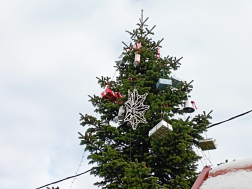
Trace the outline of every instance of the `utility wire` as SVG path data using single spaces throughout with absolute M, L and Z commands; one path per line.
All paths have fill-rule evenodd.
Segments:
M 77 175 L 71 176 L 64 179 L 62 179 L 58 181 L 48 184 L 45 185 L 35 189 L 40 189 L 47 186 L 58 183 L 71 178 L 77 177 L 81 175 L 91 171 L 92 169 L 89 170 L 84 172 Z M 210 128 L 223 123 L 239 117 L 247 114 L 251 112 L 252 112 L 252 110 L 251 110 L 249 111 L 248 111 L 244 113 L 238 115 L 230 118 L 224 121 L 217 123 L 211 125 L 206 128 Z M 211 161 L 210 162 L 212 165 Z
M 35 189 L 40 189 L 47 186 L 58 183 L 71 178 L 76 177 L 91 171 L 93 169 L 89 169 L 91 170 L 88 170 L 84 172 L 77 175 L 71 176 L 64 179 L 62 179 L 58 181 L 48 184 L 45 185 Z
M 251 110 L 249 111 L 248 111 L 244 113 L 238 115 L 230 118 L 230 119 L 217 123 L 213 124 L 209 126 L 207 126 L 207 128 L 211 128 L 212 127 L 223 123 L 231 120 L 244 115 L 249 113 L 252 112 L 252 110 Z

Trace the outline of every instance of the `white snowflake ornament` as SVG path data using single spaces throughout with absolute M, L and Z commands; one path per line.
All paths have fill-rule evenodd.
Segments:
M 137 90 L 135 88 L 132 93 L 128 89 L 128 99 L 125 103 L 126 111 L 126 115 L 124 119 L 124 122 L 130 122 L 131 125 L 134 130 L 136 129 L 138 124 L 141 123 L 147 123 L 146 118 L 145 120 L 144 113 L 151 107 L 148 105 L 144 105 L 143 103 L 145 100 L 148 93 L 146 93 L 143 95 L 139 95 Z

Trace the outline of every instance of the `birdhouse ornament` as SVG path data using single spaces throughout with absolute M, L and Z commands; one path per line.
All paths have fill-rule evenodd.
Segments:
M 116 93 L 112 91 L 109 87 L 109 84 L 108 84 L 106 89 L 101 93 L 101 95 L 103 99 L 107 99 L 111 101 L 115 101 L 118 97 Z
M 169 133 L 169 132 L 173 131 L 173 130 L 172 126 L 163 120 L 160 121 L 160 122 L 149 131 L 149 137 L 150 137 L 155 140 L 159 138 L 161 138 L 166 137 Z
M 156 87 L 157 89 L 164 90 L 165 88 L 166 87 L 170 85 L 171 87 L 172 83 L 172 80 L 168 79 L 164 79 L 164 68 L 163 71 L 163 78 L 159 78 L 158 83 L 157 81 Z
M 216 145 L 217 146 L 215 142 L 216 140 L 212 138 L 207 138 L 209 139 L 200 140 L 199 143 L 200 148 L 204 151 L 205 150 L 211 150 L 216 149 Z
M 164 90 L 165 88 L 166 87 L 170 85 L 171 86 L 172 85 L 172 81 L 169 79 L 160 78 L 157 83 L 156 86 L 157 89 Z
M 139 63 L 140 65 L 140 56 L 137 51 L 136 53 L 135 51 L 135 57 L 134 64 L 135 68 Z

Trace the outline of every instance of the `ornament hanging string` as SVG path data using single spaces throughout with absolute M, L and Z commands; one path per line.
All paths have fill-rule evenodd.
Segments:
M 200 156 L 199 152 L 197 147 L 195 145 L 196 152 L 197 150 L 197 155 Z M 200 160 L 203 168 L 205 166 L 202 160 L 202 158 L 200 158 Z M 207 165 L 207 164 L 206 163 L 206 165 Z
M 208 159 L 207 157 L 203 151 L 201 151 L 205 162 L 207 165 L 206 160 L 210 163 L 212 167 L 214 167 L 210 159 L 210 156 Z M 209 151 L 209 150 L 208 149 L 208 151 Z
M 116 69 L 114 73 L 114 74 L 111 80 L 112 82 L 114 78 L 117 71 Z M 109 88 L 109 83 L 111 82 L 108 82 L 107 85 Z
M 131 136 L 132 130 L 131 132 L 132 129 L 130 125 L 130 163 L 131 161 L 131 155 L 132 151 L 131 144 Z
M 113 81 L 114 78 L 117 71 L 116 69 L 115 71 L 111 81 Z
M 134 89 L 136 89 L 136 84 L 137 86 L 136 82 L 133 82 Z
M 164 115 L 164 111 L 162 109 L 162 104 L 161 107 L 161 121 L 163 119 Z
M 164 104 L 164 100 L 163 103 L 163 108 L 161 103 L 161 121 L 164 117 L 164 109 L 165 105 Z

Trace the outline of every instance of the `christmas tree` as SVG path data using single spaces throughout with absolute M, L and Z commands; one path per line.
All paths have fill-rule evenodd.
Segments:
M 100 117 L 99 119 L 90 115 L 81 115 L 81 126 L 88 126 L 85 134 L 80 133 L 81 145 L 85 145 L 85 149 L 91 154 L 88 157 L 89 163 L 95 164 L 90 173 L 103 179 L 93 184 L 105 188 L 191 188 L 196 178 L 197 161 L 201 158 L 193 150 L 193 145 L 199 147 L 199 140 L 204 139 L 200 134 L 205 131 L 211 117 L 204 112 L 194 117 L 179 118 L 180 115 L 184 115 L 185 111 L 183 110 L 184 104 L 188 99 L 192 88 L 192 82 L 180 81 L 171 77 L 171 72 L 178 69 L 182 58 L 171 57 L 167 56 L 162 58 L 160 54 L 161 43 L 163 39 L 156 42 L 151 39 L 155 26 L 149 30 L 145 24 L 148 19 L 141 18 L 138 24 L 138 28 L 129 33 L 132 43 L 128 45 L 123 42 L 122 60 L 116 62 L 116 68 L 119 72 L 119 76 L 114 81 L 107 77 L 97 78 L 99 83 L 102 88 L 107 87 L 106 91 L 101 95 L 96 95 L 90 96 L 90 101 L 95 108 L 95 112 L 99 113 Z M 112 126 L 110 122 L 116 122 L 119 118 L 118 127 Z M 161 123 L 163 130 L 157 130 Z M 150 130 L 154 133 L 150 136 Z

